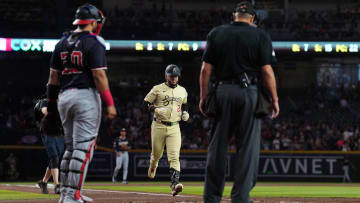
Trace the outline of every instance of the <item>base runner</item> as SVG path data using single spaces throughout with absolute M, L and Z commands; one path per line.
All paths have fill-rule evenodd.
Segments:
M 179 120 L 187 121 L 189 118 L 187 103 L 187 92 L 184 87 L 178 85 L 178 81 L 181 74 L 180 69 L 178 66 L 171 64 L 166 67 L 165 74 L 166 82 L 155 86 L 151 90 L 144 99 L 145 106 L 149 111 L 154 112 L 154 119 L 152 123 L 151 130 L 152 149 L 150 161 L 150 165 L 148 171 L 148 177 L 152 179 L 155 177 L 156 171 L 160 158 L 162 157 L 165 145 L 166 145 L 168 161 L 170 165 L 170 174 L 172 195 L 174 196 L 183 190 L 183 185 L 179 182 L 180 174 L 180 164 L 179 159 L 181 144 L 181 136 L 179 124 Z

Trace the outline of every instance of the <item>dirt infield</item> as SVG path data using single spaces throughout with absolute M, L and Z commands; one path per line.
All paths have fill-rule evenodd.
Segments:
M 134 203 L 157 202 L 157 203 L 164 202 L 202 202 L 202 197 L 194 195 L 181 195 L 173 197 L 169 194 L 138 192 L 115 191 L 103 190 L 99 190 L 85 189 L 84 194 L 94 199 L 94 202 L 99 203 L 125 203 L 130 202 Z M 322 203 L 359 203 L 360 199 L 340 198 L 251 198 L 256 203 Z M 27 192 L 40 193 L 39 189 L 33 186 L 29 185 L 19 185 L 15 186 L 5 185 L 0 185 L 0 189 L 19 191 L 23 192 Z M 0 203 L 57 203 L 59 200 L 41 199 L 35 200 L 0 200 Z M 223 202 L 231 202 L 230 199 L 223 198 Z M 100 184 L 105 186 L 107 184 Z M 98 183 L 93 185 L 99 185 Z M 51 192 L 54 190 L 48 190 Z M 134 186 L 137 186 L 135 183 Z M 137 184 L 142 185 L 144 184 Z

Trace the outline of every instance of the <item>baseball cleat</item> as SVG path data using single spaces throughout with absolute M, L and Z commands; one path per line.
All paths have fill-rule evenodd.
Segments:
M 123 182 L 122 180 L 122 184 L 128 184 L 128 181 L 124 180 Z
M 82 199 L 84 203 L 93 203 L 93 199 L 89 197 L 82 195 L 81 194 L 81 199 Z
M 154 179 L 156 172 L 156 168 L 153 168 L 149 167 L 148 172 L 148 178 L 153 179 Z
M 78 200 L 75 199 L 71 197 L 67 196 L 64 199 L 63 203 L 93 203 L 93 199 L 90 198 L 86 196 L 81 195 L 80 199 Z
M 172 189 L 172 195 L 175 196 L 179 194 L 181 191 L 182 193 L 183 187 L 184 186 L 180 183 L 176 184 Z
M 39 182 L 38 180 L 38 185 L 40 188 L 43 194 L 48 194 L 49 192 L 47 188 L 47 183 L 46 183 L 41 180 Z
M 58 203 L 64 203 L 65 195 L 64 194 L 60 194 L 60 197 Z

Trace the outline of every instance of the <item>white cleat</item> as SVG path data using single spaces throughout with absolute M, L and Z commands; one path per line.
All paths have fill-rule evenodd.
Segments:
M 82 195 L 81 196 L 79 200 L 75 200 L 75 199 L 68 196 L 65 197 L 63 203 L 93 203 L 93 199 L 90 198 Z
M 64 199 L 65 199 L 64 195 L 60 194 L 60 197 L 58 203 L 64 203 Z
M 172 189 L 172 195 L 175 196 L 179 194 L 181 191 L 182 193 L 183 187 L 184 186 L 180 183 L 176 184 Z

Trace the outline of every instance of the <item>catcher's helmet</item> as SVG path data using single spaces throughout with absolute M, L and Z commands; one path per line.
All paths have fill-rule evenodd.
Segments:
M 78 8 L 75 15 L 75 19 L 73 23 L 73 25 L 84 25 L 89 24 L 92 22 L 96 21 L 98 25 L 95 33 L 97 36 L 100 32 L 102 27 L 105 22 L 105 17 L 102 12 L 102 11 L 98 9 L 94 6 L 90 4 L 84 4 Z
M 180 68 L 177 65 L 171 64 L 167 66 L 165 70 L 165 74 L 170 76 L 174 77 L 178 76 L 179 77 L 181 76 L 181 72 Z

